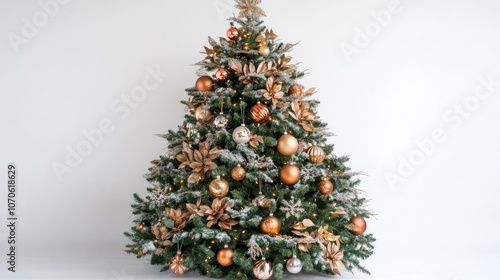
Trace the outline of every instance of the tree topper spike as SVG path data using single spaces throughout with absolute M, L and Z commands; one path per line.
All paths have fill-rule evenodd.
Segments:
M 260 8 L 261 7 L 256 6 L 262 2 L 262 0 L 235 0 L 237 4 L 234 6 L 240 10 L 238 17 L 239 18 L 244 18 L 248 16 L 248 17 L 254 15 L 266 16 L 265 12 Z

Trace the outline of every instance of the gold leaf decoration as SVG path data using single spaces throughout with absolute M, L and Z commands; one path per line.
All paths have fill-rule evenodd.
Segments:
M 266 84 L 266 89 L 257 90 L 264 93 L 264 98 L 267 100 L 271 100 L 274 105 L 279 108 L 283 108 L 284 104 L 281 100 L 282 97 L 283 99 L 284 93 L 282 90 L 282 85 L 274 83 L 274 76 L 273 78 L 272 76 L 267 79 Z
M 196 183 L 201 180 L 210 175 L 211 171 L 217 167 L 217 164 L 211 161 L 215 159 L 219 156 L 220 147 L 215 147 L 210 150 L 211 141 L 207 140 L 204 142 L 199 143 L 199 150 L 192 150 L 189 144 L 183 141 L 183 147 L 182 154 L 177 155 L 176 159 L 181 163 L 178 168 L 179 169 L 190 167 L 192 170 L 192 172 L 188 179 L 188 183 Z
M 261 0 L 236 0 L 236 3 L 238 3 L 234 6 L 240 10 L 238 17 L 241 18 L 249 17 L 253 15 L 255 15 L 266 16 L 265 12 L 260 7 L 256 6 L 261 3 Z
M 231 230 L 233 226 L 238 224 L 238 221 L 230 219 L 233 218 L 228 214 L 224 212 L 232 207 L 232 203 L 228 202 L 227 200 L 215 198 L 212 203 L 212 207 L 206 206 L 200 206 L 200 210 L 197 214 L 203 217 L 207 217 L 207 227 L 211 227 L 217 223 L 222 230 Z
M 290 116 L 296 120 L 298 124 L 302 126 L 306 131 L 314 131 L 314 129 L 313 122 L 320 118 L 316 116 L 315 116 L 313 112 L 310 111 L 310 106 L 308 102 L 306 101 L 295 101 L 290 104 L 292 105 L 291 106 L 292 112 L 289 112 Z

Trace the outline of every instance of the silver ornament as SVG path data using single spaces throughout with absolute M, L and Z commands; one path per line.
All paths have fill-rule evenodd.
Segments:
M 289 259 L 288 260 L 286 264 L 287 270 L 289 272 L 293 274 L 297 274 L 302 270 L 303 264 L 301 260 L 295 255 L 293 255 L 293 257 Z
M 245 143 L 249 142 L 251 135 L 251 133 L 249 129 L 243 124 L 242 125 L 234 129 L 233 134 L 232 132 L 232 137 L 235 142 L 239 144 L 241 143 Z
M 229 122 L 228 118 L 221 112 L 214 120 L 214 125 L 216 129 L 219 129 L 226 128 Z

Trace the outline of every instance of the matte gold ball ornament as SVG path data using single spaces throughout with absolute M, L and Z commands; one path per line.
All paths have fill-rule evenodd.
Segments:
M 281 222 L 271 213 L 270 215 L 262 220 L 260 226 L 261 233 L 271 235 L 278 235 L 281 228 Z
M 314 145 L 307 149 L 307 153 L 309 156 L 310 163 L 311 162 L 317 164 L 319 164 L 323 162 L 326 158 L 326 155 L 322 148 L 318 146 Z
M 169 261 L 169 267 L 172 272 L 178 275 L 182 275 L 186 273 L 189 269 L 183 265 L 183 261 L 185 260 L 185 256 L 179 252 L 177 252 L 177 254 L 172 257 Z
M 255 263 L 253 269 L 253 273 L 256 278 L 260 280 L 266 280 L 271 278 L 273 274 L 273 266 L 271 262 L 267 261 L 266 261 L 264 257 L 263 259 L 256 262 Z
M 269 120 L 270 112 L 267 106 L 259 102 L 257 104 L 253 106 L 250 110 L 250 116 L 252 120 L 256 123 L 262 124 L 268 120 Z
M 237 40 L 240 36 L 240 31 L 235 27 L 231 27 L 227 30 L 226 34 L 229 39 L 233 40 Z
M 216 72 L 215 75 L 217 80 L 221 82 L 224 82 L 228 80 L 229 79 L 230 71 L 227 69 L 223 68 L 219 68 Z
M 328 195 L 332 193 L 334 189 L 334 185 L 328 178 L 324 178 L 319 184 L 319 192 L 324 195 Z
M 288 156 L 290 156 L 296 153 L 298 149 L 299 145 L 298 141 L 295 137 L 285 132 L 285 134 L 281 136 L 278 140 L 277 148 L 279 152 L 283 155 Z
M 217 260 L 221 266 L 230 266 L 234 263 L 233 262 L 234 251 L 227 246 L 226 244 L 223 249 L 219 250 L 219 251 L 217 254 Z
M 237 166 L 232 169 L 231 173 L 231 177 L 236 181 L 242 181 L 246 176 L 246 170 L 238 164 Z
M 196 86 L 195 86 L 198 91 L 212 91 L 214 87 L 214 82 L 210 76 L 205 75 L 200 77 L 199 77 L 196 82 Z
M 296 165 L 290 164 L 286 164 L 280 169 L 279 174 L 279 178 L 282 183 L 289 186 L 294 185 L 300 181 L 301 175 L 300 170 Z
M 366 231 L 367 225 L 366 221 L 361 217 L 359 216 L 354 216 L 350 219 L 351 231 L 354 235 L 360 235 L 364 233 Z
M 200 105 L 202 106 L 197 107 L 194 113 L 196 120 L 202 123 L 206 123 L 207 122 L 212 118 L 212 114 L 211 110 L 205 108 L 204 105 Z
M 217 176 L 217 178 L 212 181 L 209 185 L 209 191 L 211 194 L 217 198 L 221 198 L 224 197 L 228 194 L 229 190 L 229 185 L 227 181 Z

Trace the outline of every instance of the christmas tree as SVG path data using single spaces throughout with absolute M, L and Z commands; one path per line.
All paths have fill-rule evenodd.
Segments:
M 343 267 L 350 271 L 354 268 L 369 273 L 359 262 L 372 254 L 374 238 L 371 234 L 365 234 L 366 220 L 373 214 L 364 208 L 367 200 L 359 196 L 357 173 L 346 166 L 349 157 L 334 155 L 333 145 L 326 140 L 332 135 L 316 113 L 319 102 L 313 99 L 315 88 L 305 88 L 297 81 L 305 75 L 287 54 L 296 45 L 281 42 L 271 28 L 267 30 L 260 18 L 266 14 L 258 5 L 261 0 L 235 0 L 240 14 L 230 19 L 231 23 L 225 38 L 215 40 L 209 37 L 209 46 L 204 47 L 205 58 L 196 65 L 200 66 L 195 86 L 187 89 L 188 99 L 182 102 L 188 109 L 183 125 L 162 135 L 168 142 L 168 152 L 153 161 L 146 178 L 151 184 L 145 198 L 134 195 L 135 202 L 132 206 L 135 226 L 125 234 L 132 240 L 125 251 L 140 257 L 148 256 L 153 264 L 177 274 L 195 270 L 206 276 L 245 279 L 254 277 L 258 279 L 283 278 L 286 269 L 290 273 L 316 270 L 325 274 L 338 275 Z

